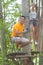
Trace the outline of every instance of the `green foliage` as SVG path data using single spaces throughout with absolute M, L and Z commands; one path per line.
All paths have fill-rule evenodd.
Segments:
M 13 18 L 13 22 L 11 23 L 16 22 L 16 20 L 21 14 L 21 5 L 15 2 L 17 1 L 15 0 L 10 1 L 12 0 L 9 1 L 11 2 L 7 1 L 6 2 L 4 5 L 4 13 L 6 21 L 12 21 Z M 6 19 L 7 18 L 9 19 Z
M 33 0 L 30 1 L 33 3 Z
M 35 52 L 35 45 L 34 41 L 33 40 L 31 47 L 33 52 L 34 50 Z
M 5 0 L 3 1 L 4 3 L 3 4 L 5 5 L 3 5 L 6 9 L 8 6 L 8 5 L 17 0 L 7 0 L 5 3 Z
M 1 31 L 3 34 L 4 37 L 3 37 L 4 38 L 4 41 L 2 45 L 2 41 L 0 40 L 0 46 L 2 47 L 0 48 L 0 65 L 5 65 L 3 63 L 6 62 L 8 65 L 14 65 L 14 63 L 11 60 L 6 62 L 6 58 L 4 58 L 6 54 L 7 55 L 9 53 L 13 52 L 13 50 L 16 51 L 17 50 L 16 45 L 14 44 L 14 47 L 13 47 L 13 44 L 11 43 L 11 29 L 13 24 L 15 24 L 16 20 L 17 20 L 17 18 L 21 15 L 21 5 L 17 3 L 16 3 L 16 0 L 6 0 L 6 1 L 5 0 L 2 0 L 3 3 L 2 2 L 3 10 L 4 10 L 4 17 L 0 18 L 0 38 L 2 35 L 1 35 Z M 18 50 L 20 50 L 20 48 Z M 4 47 L 5 47 L 5 50 Z M 6 42 L 4 43 L 4 42 Z M 3 48 L 1 49 L 1 48 Z M 3 51 L 2 50 L 3 49 Z M 3 53 L 3 52 L 5 52 Z M 2 32 L 3 31 L 3 32 Z M 6 47 L 5 47 L 6 46 Z

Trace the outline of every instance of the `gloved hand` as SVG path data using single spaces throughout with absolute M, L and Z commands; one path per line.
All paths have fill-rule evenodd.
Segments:
M 30 28 L 26 27 L 28 28 L 26 28 L 27 32 L 30 32 Z

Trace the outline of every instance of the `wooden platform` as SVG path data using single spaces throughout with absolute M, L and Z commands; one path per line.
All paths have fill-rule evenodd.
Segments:
M 15 58 L 32 58 L 36 56 L 30 55 L 26 54 L 28 53 L 18 52 L 20 53 L 17 52 L 15 53 L 6 54 L 8 55 L 6 56 L 10 59 Z
M 18 59 L 23 61 L 23 65 L 34 65 L 32 59 L 32 58 L 36 57 L 32 55 L 28 55 L 27 53 L 19 52 L 20 53 L 17 52 L 15 53 L 11 53 L 7 55 L 7 58 L 13 60 L 11 61 L 18 63 L 16 61 Z M 25 64 L 25 62 L 26 62 L 26 63 Z M 16 65 L 17 65 L 17 64 L 16 63 Z M 19 65 L 20 64 L 18 64 L 18 65 Z M 16 59 L 16 60 L 15 60 L 15 59 Z

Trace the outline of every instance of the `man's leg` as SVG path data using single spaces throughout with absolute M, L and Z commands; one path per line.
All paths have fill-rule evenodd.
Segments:
M 12 42 L 13 44 L 16 43 L 17 49 L 21 41 L 20 37 L 12 37 Z
M 31 44 L 31 41 L 26 38 L 23 38 L 22 36 L 21 41 L 21 47 L 27 46 L 30 42 Z
M 21 44 L 21 48 L 22 47 L 26 46 L 30 43 L 32 42 L 23 42 L 25 43 Z
M 27 46 L 30 42 L 31 44 L 31 41 L 23 37 L 14 37 L 13 39 L 12 37 L 12 42 L 17 44 L 17 49 L 19 46 L 22 47 Z

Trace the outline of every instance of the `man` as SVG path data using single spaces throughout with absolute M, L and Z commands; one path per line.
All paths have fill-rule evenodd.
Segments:
M 13 44 L 15 41 L 17 45 L 19 44 L 23 44 L 20 46 L 23 47 L 29 44 L 31 42 L 29 40 L 23 37 L 23 33 L 24 35 L 27 31 L 25 28 L 24 24 L 25 22 L 25 16 L 20 16 L 20 21 L 16 23 L 13 27 L 12 33 L 11 36 Z

